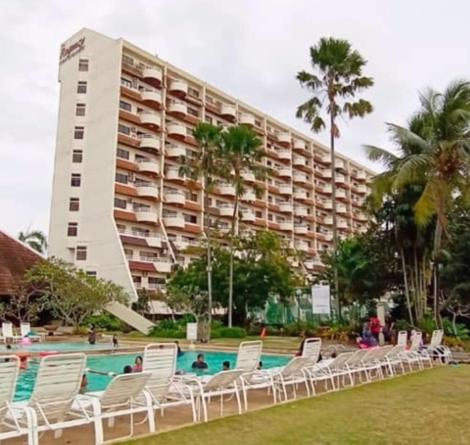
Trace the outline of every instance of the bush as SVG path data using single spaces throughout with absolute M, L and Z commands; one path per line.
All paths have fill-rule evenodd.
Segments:
M 443 318 L 443 327 L 446 335 L 449 336 L 455 337 L 461 340 L 468 340 L 470 337 L 470 331 L 465 324 L 461 323 L 456 323 L 455 330 L 451 320 L 447 318 Z
M 90 316 L 86 318 L 85 323 L 87 325 L 93 324 L 96 328 L 101 329 L 108 331 L 125 331 L 128 325 L 122 321 L 114 316 L 104 311 L 102 314 Z
M 218 327 L 220 328 L 212 329 L 211 334 L 211 338 L 244 338 L 247 336 L 247 332 L 244 328 L 236 327 Z
M 410 324 L 407 320 L 403 319 L 398 319 L 395 324 L 395 327 L 397 331 L 407 331 L 411 329 L 411 325 Z
M 154 337 L 169 338 L 182 339 L 186 337 L 186 333 L 184 330 L 180 329 L 168 329 L 162 328 L 159 326 L 155 326 L 148 335 L 149 336 Z
M 297 321 L 289 324 L 284 327 L 283 330 L 284 335 L 291 336 L 299 336 L 304 332 L 306 336 L 311 337 L 315 336 L 318 327 L 317 323 L 312 320 L 308 321 Z

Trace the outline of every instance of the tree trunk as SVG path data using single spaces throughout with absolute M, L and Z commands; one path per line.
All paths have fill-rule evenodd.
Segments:
M 333 233 L 333 244 L 334 266 L 334 282 L 335 304 L 336 316 L 341 320 L 341 312 L 339 290 L 339 285 L 338 270 L 336 262 L 337 262 L 337 250 L 338 246 L 337 225 L 336 191 L 336 186 L 335 179 L 336 175 L 335 168 L 335 137 L 334 104 L 331 100 L 330 103 L 330 142 L 331 164 L 332 190 L 332 211 Z
M 236 232 L 238 232 L 238 203 L 239 197 L 238 190 L 236 190 L 234 209 L 232 220 L 232 225 L 230 237 L 230 252 L 229 275 L 229 287 L 228 310 L 228 327 L 232 327 L 232 323 L 233 317 L 232 313 L 233 305 L 233 286 L 234 264 L 234 237 Z
M 206 236 L 207 244 L 207 276 L 208 298 L 208 323 L 207 336 L 206 340 L 209 341 L 210 339 L 210 330 L 211 330 L 213 298 L 212 293 L 212 262 L 211 239 L 210 217 L 209 212 L 209 194 L 207 190 L 207 186 L 208 180 L 207 176 L 204 176 L 203 180 L 204 200 L 203 204 L 204 218 L 204 228 Z
M 438 281 L 439 265 L 441 245 L 442 233 L 442 225 L 437 217 L 434 237 L 433 256 L 433 313 L 436 323 L 438 323 Z
M 403 276 L 404 282 L 405 294 L 408 312 L 409 317 L 411 326 L 412 325 L 414 325 L 414 320 L 412 312 L 410 295 L 407 275 L 406 268 L 406 262 L 403 248 L 400 248 L 400 252 L 402 267 Z

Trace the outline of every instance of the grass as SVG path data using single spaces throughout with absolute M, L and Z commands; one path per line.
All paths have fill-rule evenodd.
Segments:
M 470 409 L 470 366 L 444 367 L 385 381 L 362 386 L 314 398 L 306 399 L 238 416 L 229 417 L 125 443 L 129 445 L 181 445 L 199 443 L 206 445 L 294 445 L 339 444 L 343 445 L 420 444 L 468 444 L 470 440 L 470 424 L 468 420 Z

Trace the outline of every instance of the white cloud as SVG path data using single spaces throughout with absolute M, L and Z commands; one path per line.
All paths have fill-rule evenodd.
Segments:
M 338 149 L 361 162 L 367 162 L 360 145 L 364 143 L 387 145 L 384 121 L 404 122 L 417 106 L 417 90 L 430 85 L 441 89 L 452 79 L 470 74 L 470 54 L 468 50 L 470 5 L 463 1 L 454 1 L 452 7 L 436 0 L 397 0 L 390 2 L 340 0 L 335 2 L 270 0 L 224 2 L 215 0 L 141 1 L 86 0 L 74 3 L 56 0 L 2 2 L 0 21 L 0 40 L 2 44 L 2 62 L 0 66 L 2 109 L 0 116 L 0 226 L 13 234 L 30 226 L 48 231 L 48 223 L 56 122 L 58 105 L 57 60 L 60 43 L 84 26 L 114 37 L 123 37 L 253 105 L 298 128 L 308 131 L 307 126 L 294 118 L 296 107 L 306 96 L 295 81 L 296 71 L 309 67 L 308 48 L 324 35 L 347 38 L 368 60 L 367 73 L 375 77 L 376 85 L 366 96 L 374 103 L 375 112 L 366 119 L 344 123 Z M 327 143 L 327 134 L 320 134 L 317 138 Z

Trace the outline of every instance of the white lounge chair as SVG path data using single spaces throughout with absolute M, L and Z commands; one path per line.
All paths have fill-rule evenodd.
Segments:
M 403 346 L 407 346 L 408 336 L 408 332 L 405 330 L 403 330 L 398 332 L 397 345 Z
M 175 376 L 177 360 L 177 347 L 175 343 L 154 343 L 146 346 L 143 359 L 143 371 L 152 373 L 146 386 L 146 390 L 151 396 L 155 410 L 161 410 L 162 415 L 165 408 L 181 405 L 190 405 L 192 410 L 193 420 L 197 420 L 195 401 L 194 396 L 190 388 L 185 386 L 183 379 L 178 379 L 177 384 L 175 381 Z
M 302 354 L 301 356 L 304 357 L 309 358 L 313 367 L 318 361 L 320 356 L 321 348 L 322 343 L 321 338 L 309 338 L 305 340 L 303 347 Z
M 261 357 L 263 345 L 262 341 L 246 341 L 240 343 L 238 351 L 236 364 L 235 369 L 240 369 L 246 372 L 250 372 L 256 370 L 259 364 Z
M 130 434 L 118 437 L 120 439 L 129 438 L 134 435 L 134 415 L 138 413 L 145 413 L 144 421 L 148 420 L 149 432 L 151 433 L 155 432 L 155 422 L 151 395 L 144 390 L 151 376 L 151 372 L 140 372 L 115 376 L 103 392 L 92 392 L 77 396 L 73 407 L 74 411 L 80 415 L 84 413 L 86 417 L 93 420 L 95 435 L 95 445 L 105 444 L 103 424 L 104 420 L 108 418 L 108 425 L 112 428 L 116 417 L 125 416 L 129 416 L 130 420 Z M 113 440 L 119 439 L 113 437 Z
M 22 338 L 27 337 L 33 341 L 43 341 L 44 337 L 45 336 L 39 335 L 32 335 L 31 332 L 31 324 L 28 322 L 21 322 L 20 325 L 20 330 L 21 336 Z
M 326 385 L 330 382 L 331 390 L 339 389 L 341 377 L 345 386 L 347 377 L 351 386 L 354 385 L 353 372 L 347 367 L 346 363 L 356 352 L 347 352 L 338 355 L 337 357 L 329 361 L 326 365 L 322 366 L 309 367 L 305 369 L 307 376 L 311 383 L 314 393 L 315 391 L 315 383 L 324 381 Z
M 32 432 L 32 419 L 31 412 L 23 406 L 25 404 L 18 404 L 13 402 L 19 370 L 20 363 L 18 357 L 11 355 L 0 356 L 0 441 L 25 435 L 27 435 L 28 445 L 34 445 L 34 440 Z
M 311 357 L 295 357 L 277 372 L 273 373 L 272 378 L 275 390 L 277 390 L 279 396 L 279 400 L 282 400 L 282 395 L 285 401 L 288 401 L 287 386 L 292 386 L 294 398 L 297 397 L 296 387 L 300 384 L 304 384 L 307 392 L 307 395 L 310 396 L 310 388 L 308 375 L 306 370 L 311 364 Z
M 192 393 L 196 396 L 198 421 L 201 419 L 201 406 L 204 421 L 208 421 L 208 410 L 207 403 L 213 397 L 220 397 L 220 414 L 223 415 L 224 400 L 224 396 L 235 396 L 238 407 L 238 413 L 242 415 L 242 407 L 240 395 L 240 391 L 244 391 L 244 384 L 241 378 L 244 372 L 243 370 L 235 369 L 220 372 L 214 375 L 205 382 L 203 380 L 195 378 L 186 378 L 185 381 L 191 389 Z
M 47 356 L 41 359 L 32 395 L 26 406 L 34 413 L 32 428 L 35 445 L 39 440 L 38 434 L 47 431 L 53 431 L 56 438 L 61 437 L 63 429 L 90 423 L 92 419 L 86 416 L 87 413 L 74 411 L 72 405 L 80 389 L 82 379 L 85 371 L 86 357 L 84 353 L 72 353 Z
M 422 347 L 422 332 L 417 331 L 412 334 L 410 349 L 404 351 L 400 356 L 403 362 L 408 364 L 409 370 L 412 371 L 413 369 L 413 364 L 417 364 L 419 369 L 420 370 L 424 369 L 424 361 L 427 361 L 432 368 L 432 361 L 430 357 L 426 353 L 421 351 Z
M 443 363 L 448 363 L 452 358 L 452 353 L 450 349 L 446 346 L 442 344 L 444 333 L 445 332 L 441 329 L 437 330 L 434 330 L 432 336 L 430 344 L 425 346 L 425 349 L 421 350 L 421 353 L 429 356 L 432 364 L 432 359 L 437 358 Z
M 13 331 L 13 324 L 10 322 L 3 322 L 2 325 L 2 339 L 5 343 L 10 339 L 15 342 L 21 340 L 22 336 L 20 335 L 15 335 Z
M 401 374 L 405 374 L 405 369 L 403 364 L 402 355 L 404 353 L 406 346 L 404 345 L 396 345 L 386 354 L 385 358 L 387 365 L 386 369 L 389 376 L 392 377 L 397 375 L 397 369 L 401 370 Z

